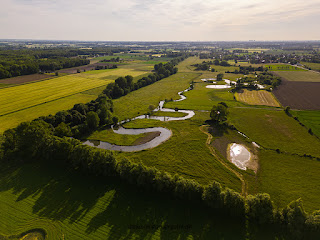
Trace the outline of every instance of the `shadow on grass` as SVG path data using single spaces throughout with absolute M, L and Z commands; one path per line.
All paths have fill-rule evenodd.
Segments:
M 0 169 L 0 193 L 11 189 L 17 197 L 15 201 L 22 201 L 30 197 L 34 198 L 33 213 L 39 216 L 57 221 L 67 221 L 72 224 L 89 239 L 93 239 L 96 235 L 106 234 L 106 229 L 109 229 L 107 239 L 145 239 L 154 236 L 160 239 L 246 239 L 247 234 L 245 222 L 218 214 L 210 211 L 197 202 L 185 203 L 164 194 L 146 191 L 113 178 L 105 178 L 90 176 L 48 163 L 35 162 L 21 165 L 20 167 L 8 166 Z M 264 234 L 260 235 L 258 239 L 263 239 Z

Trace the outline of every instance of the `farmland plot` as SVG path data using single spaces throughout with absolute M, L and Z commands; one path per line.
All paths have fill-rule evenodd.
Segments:
M 280 105 L 276 100 L 272 94 L 273 93 L 268 92 L 264 90 L 256 91 L 251 91 L 246 89 L 242 89 L 244 90 L 241 90 L 235 94 L 237 100 L 251 105 L 263 105 L 276 107 L 280 107 Z
M 94 88 L 104 85 L 106 85 L 107 81 L 94 79 L 89 79 L 73 75 L 74 76 L 66 76 L 44 81 L 13 87 L 8 88 L 0 89 L 0 115 L 4 115 L 24 109 L 48 102 L 65 97 L 85 91 Z

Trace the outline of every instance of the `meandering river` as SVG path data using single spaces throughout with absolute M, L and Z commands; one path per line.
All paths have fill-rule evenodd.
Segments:
M 119 129 L 115 129 L 112 127 L 113 131 L 118 134 L 132 135 L 136 135 L 145 133 L 156 132 L 160 132 L 160 135 L 145 143 L 139 145 L 131 146 L 125 146 L 117 145 L 106 142 L 94 140 L 86 140 L 83 144 L 109 150 L 121 151 L 126 152 L 132 152 L 139 151 L 156 147 L 170 138 L 172 134 L 171 130 L 161 127 L 148 128 L 138 129 L 129 129 L 121 127 Z M 186 116 L 182 117 L 175 117 L 157 116 L 141 115 L 134 118 L 125 120 L 120 122 L 121 124 L 139 119 L 153 119 L 163 121 L 176 121 L 189 119 L 195 115 L 194 111 L 190 110 L 180 110 L 176 111 L 175 109 L 163 108 L 165 101 L 160 101 L 158 107 L 153 111 L 172 112 L 179 112 L 187 114 Z M 183 91 L 179 92 L 180 99 L 173 101 L 176 102 L 181 101 L 186 99 L 183 93 L 189 91 L 193 88 L 189 86 L 189 88 Z

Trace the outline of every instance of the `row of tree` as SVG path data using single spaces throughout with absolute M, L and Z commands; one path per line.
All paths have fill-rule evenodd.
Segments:
M 149 74 L 147 77 L 143 77 L 136 82 L 133 82 L 133 77 L 129 75 L 124 77 L 120 77 L 116 79 L 114 83 L 110 83 L 103 92 L 105 94 L 112 99 L 115 99 L 128 94 L 130 92 L 146 86 L 176 73 L 177 73 L 178 69 L 174 66 L 187 57 L 186 56 L 180 57 L 174 59 L 167 63 L 163 64 L 164 63 L 154 64 L 154 73 Z
M 264 226 L 270 224 L 283 227 L 291 232 L 296 237 L 311 233 L 320 234 L 320 210 L 309 215 L 305 211 L 301 200 L 291 202 L 288 206 L 281 210 L 275 208 L 268 194 L 258 194 L 254 196 L 250 195 L 245 198 L 238 193 L 230 189 L 222 187 L 220 183 L 214 182 L 205 186 L 201 185 L 193 180 L 187 179 L 177 175 L 173 176 L 165 172 L 139 164 L 134 163 L 124 158 L 120 159 L 115 158 L 112 152 L 90 147 L 82 144 L 78 140 L 65 137 L 61 138 L 53 135 L 54 131 L 51 125 L 41 120 L 22 123 L 17 128 L 5 132 L 3 141 L 1 148 L 5 159 L 10 159 L 10 157 L 20 157 L 24 159 L 37 159 L 43 161 L 49 161 L 53 162 L 62 161 L 61 164 L 65 164 L 74 169 L 95 175 L 112 176 L 122 179 L 130 183 L 144 188 L 150 191 L 157 191 L 175 196 L 183 201 L 200 202 L 213 210 L 241 219 L 247 219 L 250 225 Z
M 60 58 L 49 59 L 43 60 L 45 59 L 37 60 L 22 60 L 11 62 L 13 61 L 0 62 L 0 79 L 32 74 L 40 72 L 53 72 L 60 69 L 67 68 L 75 67 L 89 64 L 91 61 L 83 58 L 72 58 L 58 57 Z

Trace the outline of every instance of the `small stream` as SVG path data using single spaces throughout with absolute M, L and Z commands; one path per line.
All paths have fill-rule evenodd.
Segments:
M 86 140 L 83 144 L 103 149 L 118 151 L 129 152 L 141 151 L 147 149 L 153 148 L 159 145 L 167 140 L 171 137 L 172 133 L 169 129 L 161 127 L 148 128 L 138 129 L 129 129 L 121 127 L 115 131 L 112 125 L 112 129 L 116 134 L 132 135 L 136 135 L 145 133 L 156 132 L 160 132 L 160 135 L 154 138 L 148 142 L 139 145 L 131 146 L 125 146 L 117 145 L 106 142 L 95 140 Z M 127 122 L 132 121 L 139 119 L 152 119 L 162 121 L 172 121 L 185 120 L 190 118 L 195 115 L 194 111 L 190 110 L 181 110 L 175 111 L 177 110 L 167 108 L 163 108 L 165 101 L 160 101 L 158 107 L 153 111 L 173 112 L 177 112 L 186 113 L 187 115 L 183 117 L 175 117 L 157 116 L 141 115 L 134 118 L 121 121 L 120 124 L 123 124 Z M 178 92 L 180 99 L 173 101 L 177 102 L 185 100 L 187 98 L 183 94 L 188 91 L 189 91 L 193 88 L 190 87 L 184 91 Z

